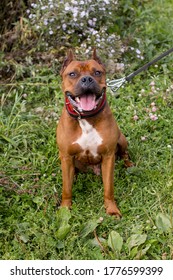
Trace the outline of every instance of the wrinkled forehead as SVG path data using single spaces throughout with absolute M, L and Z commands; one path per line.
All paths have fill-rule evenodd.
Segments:
M 87 61 L 72 61 L 67 67 L 65 71 L 65 72 L 74 71 L 83 72 L 83 73 L 87 72 L 91 72 L 97 70 L 104 72 L 105 72 L 105 70 L 103 66 L 95 61 L 96 60 L 89 60 Z

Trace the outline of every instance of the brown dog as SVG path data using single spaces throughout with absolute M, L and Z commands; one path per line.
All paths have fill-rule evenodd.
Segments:
M 75 168 L 85 171 L 87 166 L 92 169 L 98 175 L 101 167 L 104 190 L 104 203 L 107 213 L 111 215 L 122 216 L 116 205 L 114 198 L 114 165 L 117 153 L 123 158 L 127 167 L 131 165 L 128 157 L 127 148 L 127 142 L 125 136 L 121 133 L 111 112 L 106 99 L 106 89 L 105 68 L 97 54 L 94 48 L 92 60 L 76 61 L 71 50 L 63 64 L 61 71 L 62 81 L 62 86 L 65 98 L 65 104 L 57 129 L 57 142 L 59 147 L 61 162 L 63 182 L 62 199 L 61 206 L 71 207 L 72 201 L 72 185 L 75 172 Z

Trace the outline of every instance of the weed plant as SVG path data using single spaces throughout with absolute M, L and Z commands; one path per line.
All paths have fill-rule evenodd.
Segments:
M 118 7 L 118 1 L 102 0 L 101 1 L 85 0 L 60 1 L 54 0 L 39 0 L 31 4 L 31 8 L 27 10 L 27 21 L 39 38 L 39 48 L 43 49 L 58 46 L 61 48 L 74 46 L 74 45 L 78 46 L 78 51 L 81 47 L 87 54 L 91 49 L 95 43 L 106 57 L 109 52 L 109 58 L 111 55 L 114 59 L 118 57 L 120 52 L 120 46 L 119 37 L 112 28 L 114 24 L 115 20 L 113 15 L 116 14 Z

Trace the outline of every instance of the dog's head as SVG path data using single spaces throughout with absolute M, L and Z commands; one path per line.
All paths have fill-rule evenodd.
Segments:
M 70 96 L 76 104 L 76 105 L 80 110 L 89 111 L 93 110 L 97 105 L 101 96 L 105 93 L 106 89 L 105 68 L 100 59 L 96 53 L 96 49 L 94 49 L 92 59 L 84 61 L 80 61 L 76 60 L 72 51 L 70 50 L 67 57 L 65 59 L 60 72 L 62 79 L 62 87 L 63 91 L 66 96 Z

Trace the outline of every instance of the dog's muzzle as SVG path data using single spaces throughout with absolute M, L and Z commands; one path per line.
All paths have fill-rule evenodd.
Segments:
M 74 97 L 70 92 L 66 92 L 66 108 L 69 114 L 74 117 L 77 118 L 85 118 L 93 116 L 97 114 L 103 110 L 106 103 L 106 92 L 104 87 L 101 93 L 101 94 L 102 95 L 97 96 L 94 94 L 89 93 L 87 94 L 83 94 L 79 96 Z

